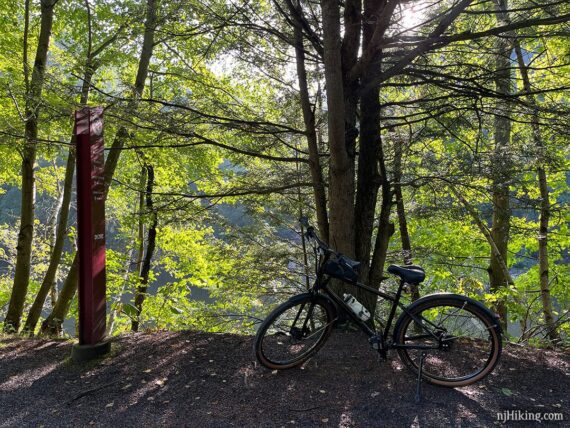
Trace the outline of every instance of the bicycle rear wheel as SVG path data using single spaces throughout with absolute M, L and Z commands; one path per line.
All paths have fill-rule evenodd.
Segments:
M 404 312 L 399 318 L 394 331 L 394 341 L 401 359 L 411 370 L 417 373 L 422 352 L 426 352 L 422 373 L 425 380 L 433 384 L 449 387 L 465 386 L 478 381 L 490 373 L 498 362 L 501 351 L 501 330 L 497 319 L 481 304 L 467 297 L 453 294 L 431 295 L 419 300 L 408 308 L 409 313 Z
M 307 294 L 303 294 L 294 297 L 276 308 L 265 320 L 261 325 L 257 333 L 254 346 L 256 357 L 261 364 L 271 369 L 286 369 L 300 365 L 320 349 L 331 333 L 334 321 L 334 308 L 324 297 Z

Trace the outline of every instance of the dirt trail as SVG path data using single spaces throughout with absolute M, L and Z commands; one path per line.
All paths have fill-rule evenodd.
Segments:
M 356 427 L 395 427 L 488 426 L 497 424 L 497 413 L 510 410 L 563 413 L 565 421 L 555 425 L 570 425 L 570 354 L 507 346 L 498 369 L 482 383 L 456 390 L 424 385 L 422 403 L 414 404 L 415 379 L 400 363 L 395 353 L 388 362 L 379 362 L 361 334 L 335 332 L 325 347 L 302 369 L 274 372 L 261 368 L 253 361 L 251 337 L 190 332 L 160 332 L 162 333 L 125 335 L 114 339 L 113 356 L 98 362 L 79 366 L 70 362 L 71 342 L 0 338 L 0 427 L 122 426 L 257 427 L 327 426 Z M 533 426 L 530 421 L 517 426 Z

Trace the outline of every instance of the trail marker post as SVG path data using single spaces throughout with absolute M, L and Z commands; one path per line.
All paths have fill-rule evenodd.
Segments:
M 75 361 L 86 361 L 104 355 L 110 351 L 110 342 L 105 340 L 106 313 L 105 231 L 105 190 L 104 167 L 103 111 L 101 107 L 90 108 L 86 107 L 75 112 L 75 123 L 76 159 L 78 239 L 79 275 L 78 293 L 79 305 L 79 343 L 73 347 L 72 356 Z

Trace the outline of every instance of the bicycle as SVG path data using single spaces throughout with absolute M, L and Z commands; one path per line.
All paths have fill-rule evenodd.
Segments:
M 466 296 L 448 293 L 438 293 L 425 296 L 407 306 L 400 302 L 404 289 L 409 285 L 418 286 L 425 278 L 425 272 L 421 267 L 414 265 L 404 266 L 390 265 L 386 271 L 399 277 L 399 285 L 395 294 L 379 290 L 357 281 L 360 263 L 351 259 L 327 246 L 318 236 L 305 217 L 300 222 L 306 230 L 305 236 L 312 245 L 316 260 L 316 279 L 313 286 L 305 293 L 294 296 L 273 310 L 259 327 L 254 344 L 255 355 L 262 365 L 273 370 L 287 369 L 301 365 L 317 352 L 327 340 L 340 313 L 345 314 L 345 319 L 351 319 L 369 338 L 369 343 L 386 360 L 388 350 L 395 349 L 403 363 L 417 375 L 416 401 L 419 401 L 422 379 L 432 384 L 448 387 L 459 387 L 469 385 L 482 379 L 494 369 L 500 357 L 502 345 L 502 332 L 497 316 L 481 303 Z M 373 329 L 367 321 L 367 311 L 355 312 L 348 303 L 334 292 L 328 285 L 332 277 L 376 295 L 383 299 L 382 303 L 391 302 L 388 318 L 378 330 Z M 398 308 L 402 310 L 395 324 L 390 339 L 390 330 Z

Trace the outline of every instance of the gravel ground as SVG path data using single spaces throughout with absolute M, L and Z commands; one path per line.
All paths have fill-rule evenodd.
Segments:
M 130 334 L 114 338 L 112 355 L 105 359 L 81 365 L 70 362 L 71 342 L 65 341 L 0 338 L 0 427 L 115 426 L 119 427 L 174 426 L 201 427 L 312 427 L 316 426 L 363 427 L 393 427 L 490 426 L 497 424 L 497 414 L 506 410 L 562 413 L 565 421 L 554 424 L 570 426 L 570 354 L 566 353 L 508 346 L 504 350 L 500 365 L 489 377 L 475 385 L 454 390 L 428 385 L 423 386 L 423 402 L 414 404 L 415 377 L 401 365 L 395 353 L 387 362 L 379 361 L 361 333 L 335 332 L 322 350 L 301 369 L 272 372 L 253 362 L 252 337 L 191 332 L 161 332 L 151 334 Z M 537 424 L 526 420 L 516 426 L 532 426 Z

